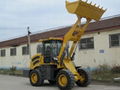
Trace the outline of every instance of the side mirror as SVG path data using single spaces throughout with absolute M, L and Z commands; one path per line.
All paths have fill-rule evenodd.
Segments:
M 57 64 L 58 64 L 58 58 L 54 57 L 53 56 L 52 61 Z

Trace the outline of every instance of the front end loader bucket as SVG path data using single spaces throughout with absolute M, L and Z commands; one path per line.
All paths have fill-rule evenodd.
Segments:
M 75 14 L 80 17 L 83 17 L 89 19 L 93 19 L 97 21 L 99 20 L 105 11 L 106 10 L 102 10 L 104 9 L 99 7 L 99 5 L 97 8 L 96 4 L 94 5 L 91 4 L 93 3 L 87 3 L 87 1 L 84 1 L 80 0 L 78 1 L 70 2 L 66 1 L 66 7 L 69 13 L 71 13 Z

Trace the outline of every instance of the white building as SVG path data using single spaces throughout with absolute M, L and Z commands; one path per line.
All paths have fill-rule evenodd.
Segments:
M 116 16 L 114 17 L 102 20 L 98 22 L 92 22 L 89 26 L 82 38 L 80 42 L 76 51 L 75 62 L 77 65 L 81 65 L 85 67 L 89 67 L 93 68 L 98 66 L 101 65 L 106 64 L 111 66 L 116 65 L 120 65 L 120 16 Z M 29 67 L 29 63 L 30 61 L 27 48 L 27 36 L 23 36 L 25 37 L 21 37 L 6 41 L 0 42 L 0 68 L 11 68 L 9 67 L 15 66 L 19 69 L 25 69 Z M 39 33 L 31 35 L 31 47 L 32 55 L 37 54 L 35 53 L 39 52 L 39 45 L 38 40 L 50 37 L 63 37 L 65 33 L 69 30 L 70 27 L 64 27 L 66 28 L 62 28 L 54 30 L 46 31 L 48 32 Z

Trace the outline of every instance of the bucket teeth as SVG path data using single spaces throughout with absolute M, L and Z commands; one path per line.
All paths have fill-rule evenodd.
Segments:
M 91 3 L 93 2 L 88 3 L 88 0 L 85 1 L 81 0 L 80 1 L 86 2 L 86 3 L 96 7 L 97 8 L 99 8 L 100 9 L 106 11 L 106 9 L 104 10 L 102 6 L 101 9 L 100 6 L 99 4 L 97 7 L 96 3 L 94 4 Z
M 88 1 L 89 0 L 86 0 L 86 4 Z
M 95 6 L 95 7 L 100 9 L 106 11 L 106 9 L 104 10 L 102 6 L 101 8 L 99 4 L 98 7 L 95 3 L 93 6 Z
M 102 7 L 99 9 L 106 11 L 108 9 L 105 9 Z
M 96 6 L 96 4 L 93 5 Z
M 104 9 L 105 12 L 107 9 Z
M 99 4 L 98 6 L 95 6 L 98 8 L 104 11 L 108 10 L 106 8 L 105 10 L 102 6 L 101 8 Z
M 92 2 L 89 3 L 92 5 Z
M 108 9 L 103 9 L 103 7 L 100 7 L 100 5 L 97 6 L 96 3 L 92 5 L 92 0 L 89 4 L 88 1 L 89 0 L 83 1 L 84 0 L 80 0 L 78 1 L 84 2 L 95 7 L 105 11 Z
M 98 5 L 98 8 L 100 8 L 100 5 Z

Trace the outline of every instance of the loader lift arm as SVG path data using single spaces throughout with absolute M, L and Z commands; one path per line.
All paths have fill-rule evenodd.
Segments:
M 67 46 L 67 43 L 70 41 L 74 41 L 72 43 L 72 47 L 71 45 L 69 56 L 72 57 L 73 53 L 74 50 L 81 37 L 84 33 L 91 20 L 89 19 L 87 19 L 86 24 L 85 23 L 82 27 L 81 24 L 81 19 L 83 18 L 78 17 L 78 19 L 74 25 L 72 27 L 67 33 L 64 37 L 63 44 L 61 48 L 61 49 L 60 53 L 58 57 L 61 58 L 63 53 L 65 49 L 65 46 Z M 60 59 L 59 58 L 59 60 L 60 60 Z

